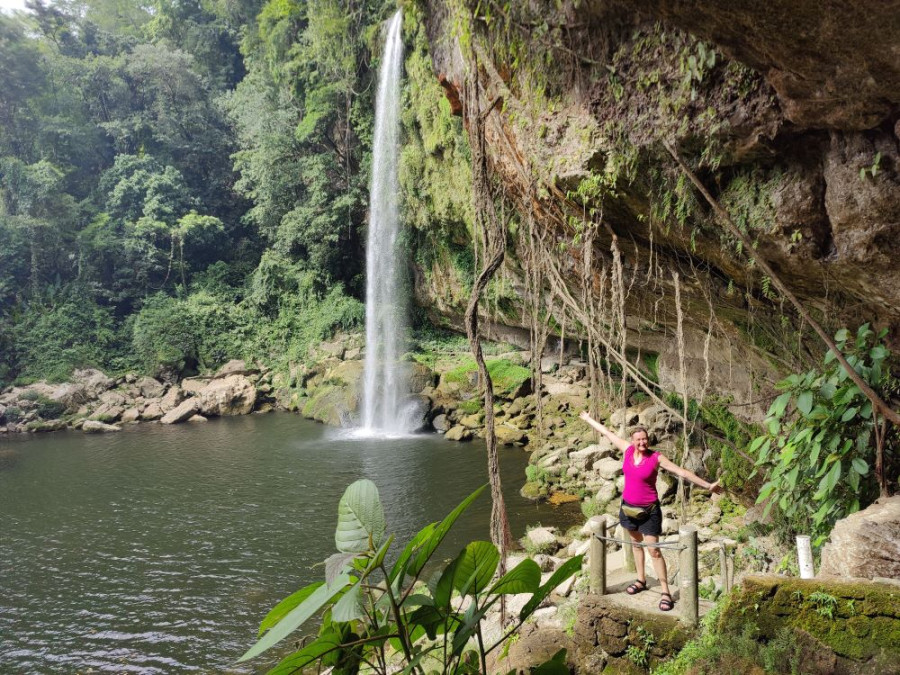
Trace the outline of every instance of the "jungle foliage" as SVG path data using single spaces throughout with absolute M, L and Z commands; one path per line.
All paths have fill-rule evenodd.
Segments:
M 75 367 L 96 366 L 115 371 L 132 368 L 178 375 L 235 356 L 266 358 L 306 353 L 306 343 L 359 320 L 370 138 L 375 84 L 373 68 L 381 24 L 393 3 L 340 0 L 279 0 L 112 2 L 105 0 L 30 1 L 28 13 L 0 14 L 0 382 L 66 378 Z

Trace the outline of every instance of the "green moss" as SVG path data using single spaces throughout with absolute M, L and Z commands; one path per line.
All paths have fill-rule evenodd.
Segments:
M 841 657 L 861 661 L 890 654 L 900 658 L 900 591 L 870 582 L 840 582 L 810 581 L 765 577 L 749 577 L 740 590 L 732 594 L 722 612 L 718 627 L 718 632 L 729 633 L 741 632 L 749 622 L 757 628 L 760 639 L 772 639 L 784 628 L 804 631 Z
M 324 384 L 315 389 L 313 394 L 303 405 L 302 414 L 306 417 L 320 421 L 333 426 L 341 426 L 344 419 L 355 407 L 355 402 L 350 388 L 333 384 Z
M 506 359 L 486 360 L 486 366 L 493 382 L 495 394 L 502 395 L 511 393 L 527 380 L 529 380 L 531 375 L 530 370 L 522 366 L 517 365 Z M 469 357 L 461 365 L 443 374 L 446 382 L 456 384 L 467 384 L 472 381 L 472 375 L 477 372 L 477 366 L 473 358 Z
M 520 494 L 525 498 L 534 500 L 538 499 L 542 496 L 541 489 L 541 483 L 535 482 L 528 482 L 520 489 Z
M 468 415 L 477 413 L 482 411 L 483 403 L 481 398 L 474 398 L 462 401 L 458 405 L 458 410 Z

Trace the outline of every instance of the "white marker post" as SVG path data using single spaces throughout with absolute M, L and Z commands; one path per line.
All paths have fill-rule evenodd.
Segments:
M 810 537 L 806 535 L 798 535 L 796 538 L 800 576 L 801 579 L 813 579 L 815 576 L 810 541 Z

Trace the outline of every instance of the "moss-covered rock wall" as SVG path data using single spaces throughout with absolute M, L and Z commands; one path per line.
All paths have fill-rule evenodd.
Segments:
M 875 583 L 867 580 L 855 582 L 810 580 L 765 576 L 747 577 L 741 586 L 729 598 L 719 617 L 716 629 L 721 634 L 741 634 L 750 629 L 759 640 L 774 640 L 783 629 L 788 628 L 799 636 L 810 659 L 802 672 L 841 673 L 900 673 L 900 585 Z

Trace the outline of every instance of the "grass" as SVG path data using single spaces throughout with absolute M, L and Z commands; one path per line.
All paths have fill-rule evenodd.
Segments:
M 530 370 L 507 359 L 486 360 L 486 365 L 494 385 L 495 393 L 500 394 L 509 394 L 531 376 Z M 445 373 L 446 382 L 463 384 L 469 382 L 470 375 L 478 370 L 474 358 L 468 357 L 459 366 Z

